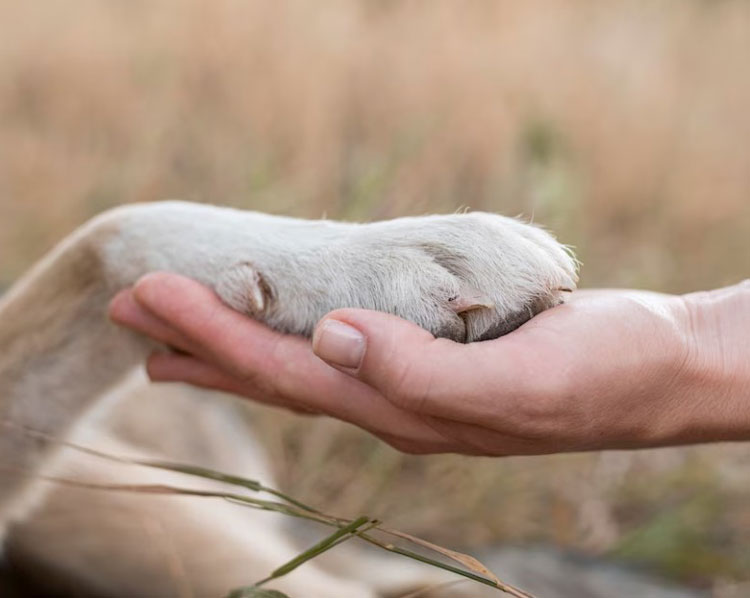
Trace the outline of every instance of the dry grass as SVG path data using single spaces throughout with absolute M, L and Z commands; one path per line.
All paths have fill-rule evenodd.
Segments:
M 467 207 L 530 215 L 557 231 L 563 241 L 576 245 L 584 262 L 583 285 L 632 285 L 674 291 L 712 287 L 748 276 L 750 244 L 750 7 L 745 1 L 645 0 L 515 2 L 498 0 L 456 1 L 233 0 L 21 2 L 0 0 L 0 286 L 9 283 L 53 242 L 96 211 L 118 203 L 180 197 L 306 216 L 377 218 Z M 750 464 L 745 446 L 495 461 L 454 458 L 407 459 L 331 422 L 300 423 L 281 415 L 266 416 L 282 430 L 268 434 L 288 484 L 298 494 L 338 512 L 386 514 L 391 523 L 454 545 L 496 541 L 548 541 L 581 549 L 645 559 L 669 574 L 708 582 L 750 578 L 747 544 L 750 539 Z

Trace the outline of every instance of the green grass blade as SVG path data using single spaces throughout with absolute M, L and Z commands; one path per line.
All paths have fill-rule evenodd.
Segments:
M 339 544 L 341 540 L 349 539 L 361 527 L 370 522 L 370 517 L 362 516 L 323 539 L 293 559 L 273 571 L 270 576 L 256 584 L 258 586 L 289 573 L 301 565 L 306 562 Z

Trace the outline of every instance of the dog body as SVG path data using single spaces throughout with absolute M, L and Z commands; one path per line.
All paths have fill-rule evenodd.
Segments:
M 540 311 L 559 303 L 562 290 L 575 287 L 577 265 L 571 255 L 543 230 L 512 219 L 480 213 L 402 219 L 370 224 L 306 221 L 182 202 L 164 202 L 123 207 L 103 214 L 76 231 L 21 280 L 0 301 L 0 441 L 0 535 L 10 523 L 26 522 L 26 533 L 16 545 L 53 569 L 74 573 L 93 594 L 132 596 L 214 596 L 234 586 L 254 581 L 297 553 L 272 516 L 251 512 L 238 516 L 236 506 L 174 497 L 119 497 L 114 494 L 55 489 L 62 503 L 81 502 L 80 517 L 96 516 L 103 524 L 68 552 L 62 547 L 77 525 L 71 513 L 44 499 L 48 485 L 33 478 L 39 472 L 64 472 L 83 467 L 95 481 L 113 482 L 110 464 L 82 465 L 79 457 L 23 430 L 28 427 L 52 438 L 74 437 L 86 445 L 86 421 L 98 403 L 110 422 L 136 430 L 149 428 L 149 421 L 169 425 L 171 415 L 123 399 L 122 384 L 155 345 L 106 321 L 106 308 L 113 295 L 150 271 L 168 269 L 210 285 L 229 306 L 284 332 L 309 336 L 320 317 L 338 307 L 361 307 L 390 312 L 415 322 L 436 335 L 463 342 L 493 338 L 510 331 Z M 210 448 L 194 456 L 214 454 L 205 465 L 269 480 L 268 466 L 253 438 L 243 437 L 218 401 L 213 415 L 193 435 L 183 426 L 178 437 L 204 439 Z M 310 564 L 278 582 L 278 588 L 304 598 L 371 597 L 378 588 L 327 573 Z M 89 443 L 117 454 L 181 457 L 156 446 L 144 452 L 145 440 L 132 442 L 111 431 L 89 438 Z M 165 483 L 171 476 L 142 471 L 138 483 Z M 138 550 L 150 537 L 159 550 Z M 238 461 L 237 454 L 256 456 L 250 463 Z M 170 413 L 191 413 L 186 404 Z

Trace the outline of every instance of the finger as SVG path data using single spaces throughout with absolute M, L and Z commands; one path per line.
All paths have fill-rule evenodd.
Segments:
M 268 371 L 270 348 L 274 347 L 284 336 L 226 306 L 212 290 L 193 280 L 172 273 L 152 273 L 141 278 L 133 288 L 133 299 L 155 318 L 173 330 L 195 350 L 194 354 L 214 363 L 221 363 L 222 367 L 239 378 L 251 376 L 253 372 L 246 369 L 248 361 L 258 370 Z M 301 338 L 295 338 L 292 344 L 305 343 Z
M 158 321 L 162 321 L 180 337 L 186 339 L 182 344 L 195 348 L 191 353 L 205 362 L 211 363 L 234 380 L 235 392 L 268 396 L 280 395 L 289 398 L 302 398 L 313 403 L 309 406 L 316 409 L 325 408 L 332 397 L 357 396 L 364 392 L 372 397 L 376 396 L 372 390 L 329 367 L 312 353 L 309 342 L 300 337 L 281 334 L 225 306 L 211 290 L 192 280 L 173 274 L 155 273 L 143 277 L 134 288 L 134 298 Z M 335 403 L 331 402 L 339 417 L 352 418 L 353 401 Z
M 155 382 L 181 382 L 207 389 L 220 391 L 232 394 L 241 395 L 246 391 L 241 382 L 212 365 L 191 356 L 180 355 L 158 352 L 154 352 L 148 357 L 146 369 L 150 379 Z M 311 415 L 320 413 L 303 405 L 299 405 L 276 396 L 271 397 L 256 395 L 252 399 L 271 405 L 285 408 L 301 414 Z
M 242 393 L 241 383 L 216 367 L 192 356 L 172 354 L 161 352 L 154 352 L 148 358 L 146 364 L 146 371 L 151 381 L 158 382 L 183 382 L 204 388 L 222 391 L 230 393 Z
M 192 357 L 157 352 L 151 355 L 147 363 L 147 371 L 152 381 L 165 382 L 182 382 L 209 389 L 245 396 L 270 405 L 284 407 L 298 412 L 327 413 L 354 424 L 382 438 L 391 445 L 405 452 L 421 453 L 452 452 L 456 450 L 453 442 L 446 442 L 446 438 L 425 425 L 413 415 L 401 413 L 383 398 L 376 397 L 375 391 L 359 383 L 359 389 L 349 392 L 318 386 L 319 380 L 308 381 L 306 388 L 308 394 L 299 400 L 285 398 L 277 394 L 269 394 L 249 385 L 246 380 L 239 380 L 215 366 Z M 315 359 L 336 376 L 343 375 Z M 359 396 L 355 393 L 364 391 L 368 396 Z M 349 379 L 348 384 L 355 382 Z
M 329 392 L 336 381 L 330 377 L 339 373 L 327 366 L 311 353 L 309 342 L 300 337 L 277 333 L 266 326 L 225 306 L 214 292 L 191 279 L 169 273 L 154 273 L 143 277 L 134 288 L 134 297 L 138 304 L 184 339 L 184 344 L 191 347 L 193 355 L 213 364 L 236 380 L 246 394 L 250 391 L 265 396 L 306 397 L 313 400 L 324 399 L 324 393 L 310 392 L 322 384 Z M 356 392 L 351 380 L 344 380 L 348 392 Z M 317 409 L 321 405 L 310 405 Z
M 354 309 L 332 311 L 318 324 L 313 337 L 313 349 L 317 355 L 341 371 L 377 389 L 398 407 L 410 412 L 482 425 L 489 414 L 495 417 L 516 400 L 515 381 L 524 374 L 522 360 L 515 349 L 518 344 L 509 337 L 492 341 L 465 345 L 437 338 L 416 325 L 394 316 L 374 311 Z M 504 396 L 511 404 L 503 404 Z
M 239 382 L 231 392 L 248 396 L 273 397 L 327 413 L 376 433 L 388 433 L 421 442 L 445 443 L 445 439 L 414 415 L 403 411 L 383 398 L 376 390 L 330 367 L 313 354 L 310 343 L 304 338 L 281 334 L 225 306 L 212 290 L 188 278 L 168 273 L 155 273 L 143 277 L 134 288 L 135 299 L 150 312 L 187 339 L 192 354 L 216 366 Z
M 216 390 L 242 396 L 247 391 L 242 382 L 235 379 L 213 366 L 193 357 L 157 352 L 153 352 L 147 362 L 147 373 L 153 382 L 180 382 L 211 390 Z M 415 454 L 431 454 L 457 450 L 452 444 L 447 444 L 441 436 L 439 441 L 420 437 L 416 438 L 399 436 L 390 431 L 370 430 L 399 451 Z M 273 397 L 253 395 L 253 399 L 272 406 L 282 407 L 304 415 L 318 415 L 322 412 L 315 411 L 306 406 Z M 466 449 L 461 452 L 479 455 L 481 453 L 466 444 Z
M 483 441 L 488 432 L 475 427 L 429 417 L 428 425 L 440 433 L 440 441 L 435 441 L 421 437 L 417 438 L 398 436 L 390 431 L 370 430 L 390 445 L 402 452 L 414 454 L 432 454 L 450 451 L 474 455 L 496 454 L 497 438 L 492 438 L 491 448 L 485 447 Z M 177 382 L 186 383 L 203 388 L 241 395 L 247 392 L 242 382 L 235 379 L 213 366 L 193 357 L 157 352 L 151 354 L 147 362 L 147 373 L 153 382 Z M 303 405 L 282 399 L 276 396 L 271 397 L 254 394 L 253 399 L 275 407 L 281 407 L 305 415 L 317 415 L 321 413 Z M 529 451 L 517 448 L 509 442 L 508 450 L 512 453 L 522 454 Z M 456 439 L 456 443 L 446 443 L 445 438 Z
M 108 313 L 111 320 L 116 323 L 134 330 L 168 346 L 190 353 L 194 350 L 186 338 L 147 310 L 135 300 L 132 288 L 121 291 L 111 300 Z
M 158 352 L 150 357 L 147 363 L 147 369 L 152 381 L 178 381 L 231 393 L 241 393 L 245 390 L 240 380 L 225 373 L 220 369 L 192 356 L 176 356 Z M 136 300 L 132 291 L 127 289 L 117 294 L 110 303 L 110 316 L 112 320 L 165 344 L 191 354 L 200 353 L 191 341 L 151 313 Z M 270 401 L 268 396 L 264 396 L 263 401 L 292 408 L 290 403 L 276 396 Z M 312 411 L 296 404 L 295 411 Z

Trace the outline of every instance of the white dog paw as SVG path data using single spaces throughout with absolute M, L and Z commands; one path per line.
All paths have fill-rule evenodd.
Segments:
M 574 290 L 577 279 L 577 263 L 569 251 L 544 230 L 515 220 L 485 213 L 409 218 L 363 225 L 334 224 L 321 228 L 325 222 L 295 231 L 305 242 L 287 244 L 272 257 L 240 263 L 225 271 L 215 289 L 230 306 L 262 320 L 281 331 L 310 335 L 316 323 L 330 310 L 345 307 L 368 308 L 388 312 L 417 323 L 437 336 L 468 342 L 495 338 L 514 330 L 536 314 L 561 302 L 564 292 Z

